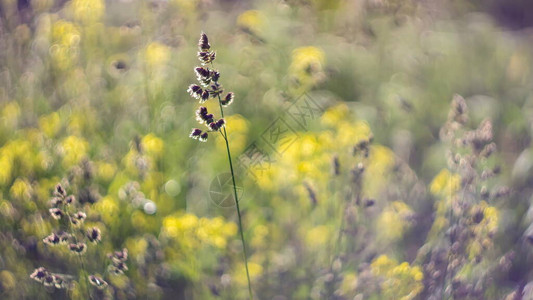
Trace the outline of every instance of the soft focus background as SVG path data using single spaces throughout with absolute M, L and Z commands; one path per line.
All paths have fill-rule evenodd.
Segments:
M 533 30 L 533 4 L 527 0 L 359 0 L 216 1 L 212 0 L 0 0 L 0 299 L 85 299 L 77 276 L 82 273 L 77 259 L 65 251 L 47 246 L 42 241 L 58 224 L 47 211 L 54 186 L 60 181 L 87 211 L 87 222 L 102 229 L 102 244 L 89 246 L 86 256 L 86 272 L 104 274 L 107 253 L 125 247 L 129 250 L 128 271 L 123 275 L 105 277 L 110 286 L 104 291 L 91 290 L 95 299 L 247 299 L 247 288 L 235 209 L 228 184 L 228 164 L 223 138 L 212 133 L 205 144 L 188 138 L 191 128 L 198 127 L 194 114 L 198 104 L 185 90 L 195 80 L 197 41 L 202 30 L 209 36 L 224 87 L 236 95 L 234 103 L 225 110 L 231 149 L 236 164 L 253 291 L 258 299 L 514 299 L 533 297 L 533 226 L 532 194 L 533 190 Z M 68 290 L 46 287 L 28 277 L 39 266 L 75 279 Z M 463 113 L 452 99 L 466 98 L 468 118 L 458 130 L 453 118 Z M 494 142 L 497 149 L 491 156 L 477 151 L 475 138 L 486 137 L 481 146 Z M 450 126 L 466 139 L 445 139 Z M 217 104 L 210 100 L 207 107 L 217 115 Z M 249 150 L 259 148 L 261 155 L 250 155 Z

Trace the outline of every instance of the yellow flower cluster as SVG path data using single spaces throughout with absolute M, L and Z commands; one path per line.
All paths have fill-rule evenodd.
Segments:
M 78 56 L 80 37 L 80 32 L 75 24 L 61 20 L 52 24 L 51 39 L 52 45 L 50 48 L 50 54 L 53 62 L 56 67 L 62 70 L 68 69 L 77 62 Z
M 289 74 L 296 82 L 296 92 L 303 92 L 320 82 L 323 76 L 323 71 L 326 61 L 324 52 L 319 48 L 312 46 L 302 47 L 293 50 L 291 63 L 289 67 Z
M 229 138 L 230 142 L 230 149 L 231 153 L 241 153 L 247 145 L 247 136 L 249 128 L 249 122 L 242 116 L 238 114 L 236 114 L 226 117 L 226 128 Z M 216 145 L 219 151 L 225 151 L 226 147 L 225 142 L 223 138 L 218 138 L 216 141 Z
M 165 45 L 158 42 L 151 42 L 146 48 L 144 52 L 144 59 L 149 70 L 153 70 L 164 67 L 170 58 L 171 52 L 168 46 Z
M 59 131 L 61 127 L 61 122 L 59 114 L 56 112 L 51 113 L 51 114 L 43 116 L 39 118 L 39 126 L 43 132 L 47 137 L 52 138 L 56 136 L 56 135 Z
M 237 226 L 231 222 L 225 222 L 222 217 L 211 218 L 199 218 L 193 214 L 181 212 L 165 217 L 163 221 L 162 232 L 168 236 L 175 239 L 183 246 L 190 249 L 197 249 L 202 248 L 203 245 L 211 245 L 221 249 L 225 248 L 229 239 L 237 233 Z
M 9 184 L 13 177 L 19 174 L 23 174 L 27 175 L 34 171 L 42 168 L 42 156 L 33 149 L 32 144 L 28 139 L 15 139 L 8 142 L 2 147 L 0 149 L 0 185 L 4 185 Z
M 442 169 L 439 173 L 433 180 L 430 185 L 430 192 L 436 196 L 445 197 L 450 197 L 454 195 L 459 191 L 460 187 L 461 179 L 459 174 L 453 174 L 447 169 Z
M 15 128 L 18 122 L 19 117 L 21 112 L 19 105 L 15 102 L 14 101 L 7 103 L 3 108 L 1 113 L 1 117 L 4 125 L 8 128 Z
M 256 10 L 247 10 L 238 16 L 237 21 L 237 25 L 242 28 L 254 34 L 261 34 L 265 24 L 265 17 L 260 11 Z
M 413 210 L 409 206 L 403 202 L 399 201 L 394 201 L 385 208 L 380 215 L 377 220 L 376 228 L 378 237 L 383 241 L 394 242 L 402 238 L 405 233 L 411 225 L 410 219 L 414 214 Z
M 382 289 L 383 299 L 392 299 L 407 300 L 414 299 L 423 289 L 423 274 L 421 268 L 417 266 L 412 266 L 405 262 L 398 264 L 397 260 L 392 259 L 385 255 L 382 255 L 372 261 L 371 266 L 371 270 L 373 274 L 382 278 L 381 289 Z
M 89 24 L 99 21 L 105 13 L 105 2 L 102 0 L 72 0 L 70 3 L 70 8 L 74 19 L 82 23 Z
M 79 164 L 83 158 L 87 155 L 87 153 L 89 146 L 88 142 L 84 139 L 80 137 L 74 136 L 69 136 L 63 140 L 60 145 L 60 151 L 63 155 L 63 159 L 62 164 L 67 169 L 72 166 Z
M 489 205 L 484 201 L 481 201 L 480 203 L 473 206 L 470 211 L 473 223 L 471 228 L 475 238 L 468 243 L 467 250 L 469 259 L 473 259 L 482 253 L 484 249 L 490 249 L 493 245 L 493 241 L 492 237 L 498 229 L 499 219 L 499 212 L 497 208 Z
M 160 157 L 162 155 L 164 148 L 164 142 L 153 134 L 151 133 L 150 133 L 143 137 L 141 142 L 144 149 L 148 154 L 149 155 L 156 157 Z

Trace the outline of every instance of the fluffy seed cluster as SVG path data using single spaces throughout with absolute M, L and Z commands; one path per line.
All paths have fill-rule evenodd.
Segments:
M 202 65 L 194 69 L 199 84 L 192 84 L 188 87 L 187 92 L 201 103 L 203 103 L 212 98 L 216 98 L 222 107 L 227 107 L 233 102 L 235 93 L 231 92 L 224 94 L 224 90 L 222 86 L 219 82 L 220 74 L 218 70 L 211 69 L 206 65 L 211 64 L 215 60 L 216 54 L 212 51 L 206 34 L 202 32 L 198 45 L 199 50 L 198 57 Z M 193 128 L 189 136 L 202 142 L 208 141 L 208 132 L 214 132 L 218 131 L 225 126 L 225 121 L 223 118 L 216 120 L 214 115 L 208 112 L 206 107 L 201 106 L 196 112 L 196 116 L 199 123 L 206 126 L 208 130 L 204 130 L 197 128 Z
M 128 251 L 125 247 L 124 249 L 120 251 L 116 251 L 112 254 L 108 254 L 108 257 L 111 259 L 112 263 L 109 267 L 110 272 L 113 274 L 123 274 L 125 270 L 126 272 L 128 269 L 126 262 L 128 258 Z

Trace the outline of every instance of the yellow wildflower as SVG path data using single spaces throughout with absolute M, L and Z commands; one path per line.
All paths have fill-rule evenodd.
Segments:
M 443 169 L 433 180 L 430 185 L 430 192 L 437 196 L 453 196 L 460 188 L 460 183 L 461 179 L 459 174 L 453 174 L 447 169 Z
M 398 264 L 396 260 L 390 258 L 385 255 L 381 255 L 372 262 L 370 267 L 372 272 L 383 279 L 381 286 L 384 299 L 394 299 L 407 300 L 414 299 L 423 289 L 423 273 L 420 267 L 416 266 L 411 266 L 406 262 Z
M 61 20 L 52 24 L 52 29 L 51 33 L 52 39 L 52 45 L 50 49 L 50 54 L 55 65 L 60 69 L 67 69 L 75 63 L 78 57 L 78 46 L 80 39 L 80 33 L 76 26 L 72 23 Z
M 8 103 L 3 107 L 3 108 L 1 113 L 2 119 L 6 127 L 12 128 L 16 127 L 21 111 L 19 106 L 17 102 L 13 101 Z
M 28 200 L 31 196 L 31 186 L 27 181 L 20 178 L 17 178 L 13 184 L 10 190 L 10 194 L 13 198 L 21 200 Z
M 96 22 L 100 20 L 104 14 L 105 10 L 105 2 L 102 0 L 72 0 L 69 7 L 73 15 L 74 19 L 82 23 L 88 24 Z
M 167 46 L 157 42 L 151 42 L 146 48 L 144 52 L 144 58 L 148 68 L 151 70 L 163 67 L 169 61 L 171 52 Z
M 161 156 L 163 152 L 164 146 L 164 142 L 159 138 L 154 135 L 154 134 L 150 133 L 142 138 L 142 143 L 143 147 L 148 154 L 157 157 Z
M 264 27 L 265 22 L 265 18 L 261 12 L 257 10 L 247 10 L 238 16 L 237 21 L 238 26 L 255 34 L 260 34 Z
M 228 136 L 231 141 L 230 145 L 230 149 L 231 153 L 238 153 L 242 152 L 247 145 L 247 139 L 246 139 L 249 128 L 249 122 L 242 115 L 237 114 L 226 117 L 226 125 Z M 223 138 L 216 139 L 216 144 L 217 148 L 221 151 L 225 151 L 225 142 Z
M 289 69 L 289 73 L 297 82 L 298 91 L 304 91 L 319 82 L 322 77 L 323 69 L 326 61 L 324 52 L 320 49 L 312 46 L 296 48 L 292 53 L 292 60 Z
M 378 236 L 383 240 L 392 242 L 397 240 L 401 238 L 404 234 L 411 224 L 409 220 L 413 213 L 413 212 L 409 206 L 403 202 L 399 201 L 395 201 L 385 208 L 378 218 L 377 222 L 377 226 Z
M 89 147 L 88 142 L 84 139 L 79 137 L 73 136 L 69 136 L 62 141 L 60 147 L 61 147 L 61 151 L 63 155 L 63 166 L 66 168 L 77 164 L 81 162 L 81 161 L 86 155 Z
M 319 225 L 311 229 L 306 233 L 305 237 L 305 241 L 307 246 L 312 249 L 313 248 L 324 246 L 329 240 L 331 236 L 331 231 L 328 227 L 323 225 Z
M 58 132 L 60 130 L 61 122 L 59 115 L 56 111 L 50 114 L 43 116 L 39 118 L 39 125 L 41 129 L 45 134 L 47 136 L 50 138 L 54 137 Z

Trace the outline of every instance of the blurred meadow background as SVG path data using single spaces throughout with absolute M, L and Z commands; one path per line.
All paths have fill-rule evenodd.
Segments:
M 533 148 L 533 30 L 533 6 L 528 0 L 357 0 L 214 1 L 205 0 L 0 0 L 0 299 L 248 299 L 247 283 L 224 138 L 211 133 L 206 144 L 189 138 L 198 104 L 186 91 L 195 80 L 199 33 L 207 33 L 225 89 L 235 93 L 235 102 L 225 110 L 228 135 L 235 168 L 254 299 L 533 299 Z M 42 241 L 64 224 L 50 216 L 51 201 L 57 183 L 76 198 L 76 206 L 86 214 L 85 226 L 100 229 L 101 243 L 88 243 L 82 262 L 66 248 Z M 107 253 L 128 248 L 127 269 L 123 274 L 111 275 Z M 43 284 L 29 277 L 40 266 L 62 277 L 62 284 Z M 88 283 L 87 274 L 95 274 L 109 285 L 101 289 Z M 218 104 L 212 99 L 204 104 L 210 111 L 218 112 Z

